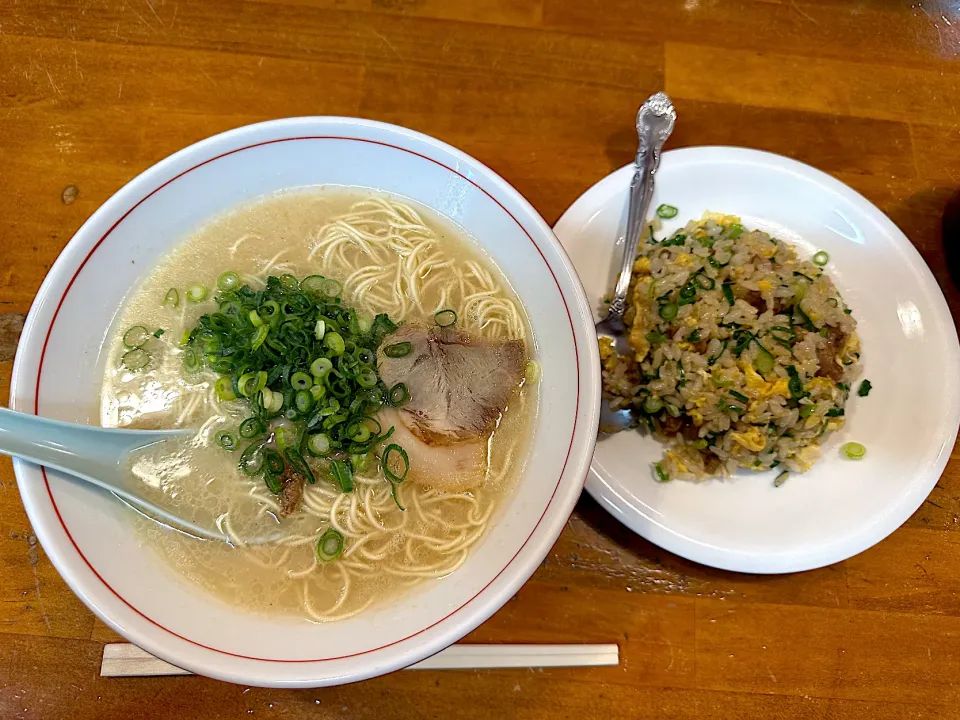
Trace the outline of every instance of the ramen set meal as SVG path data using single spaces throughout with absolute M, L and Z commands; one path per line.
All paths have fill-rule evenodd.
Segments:
M 256 612 L 288 614 L 319 622 L 348 618 L 424 581 L 446 577 L 462 565 L 496 515 L 499 504 L 521 475 L 538 408 L 539 361 L 526 313 L 500 270 L 464 231 L 433 211 L 401 198 L 354 188 L 286 191 L 259 199 L 211 220 L 175 248 L 129 295 L 113 326 L 99 399 L 102 426 L 131 428 L 197 428 L 196 436 L 175 446 L 152 446 L 131 456 L 128 471 L 144 495 L 174 508 L 185 519 L 217 526 L 233 543 L 212 542 L 131 513 L 139 534 L 175 571 L 220 599 Z M 665 453 L 652 469 L 655 481 L 726 476 L 742 468 L 777 471 L 776 484 L 816 462 L 822 440 L 842 426 L 851 394 L 867 395 L 870 382 L 859 380 L 860 345 L 854 316 L 826 272 L 826 252 L 804 261 L 793 246 L 726 215 L 709 213 L 658 240 L 659 219 L 648 227 L 633 266 L 624 348 L 600 341 L 604 396 L 612 409 L 630 411 L 633 427 L 665 440 Z M 268 528 L 280 531 L 270 543 L 249 544 L 242 539 Z M 864 456 L 864 446 L 849 442 L 842 450 L 851 460 Z M 661 204 L 658 218 L 672 219 L 678 210 Z

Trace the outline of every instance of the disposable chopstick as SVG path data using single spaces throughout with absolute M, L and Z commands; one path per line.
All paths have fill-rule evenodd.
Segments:
M 501 668 L 579 667 L 589 666 L 616 666 L 619 662 L 619 653 L 617 644 L 519 645 L 506 645 L 455 644 L 431 657 L 406 668 L 419 670 Z M 191 673 L 157 658 L 136 646 L 128 643 L 112 643 L 104 646 L 100 675 L 104 677 L 134 677 L 187 675 Z

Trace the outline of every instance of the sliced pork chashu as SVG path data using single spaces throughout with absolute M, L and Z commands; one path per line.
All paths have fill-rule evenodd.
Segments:
M 378 355 L 379 374 L 388 388 L 402 382 L 407 388 L 411 398 L 386 421 L 398 426 L 395 437 L 406 436 L 410 439 L 404 446 L 410 459 L 410 476 L 412 480 L 446 490 L 456 491 L 476 486 L 485 476 L 487 457 L 487 442 L 499 418 L 522 380 L 526 359 L 522 341 L 496 341 L 479 338 L 455 329 L 409 325 L 400 328 L 384 340 Z M 410 352 L 401 357 L 389 357 L 384 350 L 399 343 L 410 343 Z

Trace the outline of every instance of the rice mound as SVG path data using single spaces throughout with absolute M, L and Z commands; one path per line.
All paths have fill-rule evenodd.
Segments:
M 654 239 L 652 226 L 641 243 L 633 269 L 626 316 L 629 352 L 621 355 L 607 338 L 600 341 L 604 395 L 612 409 L 630 408 L 638 426 L 645 426 L 669 443 L 663 458 L 654 468 L 659 479 L 697 479 L 730 474 L 739 467 L 761 470 L 773 468 L 796 472 L 808 470 L 819 457 L 821 441 L 844 425 L 844 407 L 859 371 L 860 346 L 855 320 L 828 275 L 815 263 L 800 259 L 794 247 L 761 231 L 745 229 L 736 216 L 707 213 L 660 242 Z

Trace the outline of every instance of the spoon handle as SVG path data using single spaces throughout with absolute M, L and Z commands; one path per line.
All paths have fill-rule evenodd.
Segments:
M 148 445 L 171 436 L 169 432 L 134 431 L 110 429 L 59 421 L 0 408 L 0 453 L 14 456 L 79 476 L 103 476 L 108 472 L 114 475 L 128 452 L 134 448 Z
M 626 309 L 627 294 L 641 234 L 653 195 L 655 174 L 659 166 L 662 148 L 672 131 L 676 120 L 676 112 L 668 96 L 659 91 L 642 104 L 637 116 L 637 126 L 639 145 L 634 164 L 635 170 L 630 187 L 626 233 L 624 241 L 622 264 L 609 312 L 621 319 Z
M 10 455 L 60 471 L 113 493 L 129 503 L 137 510 L 200 537 L 223 541 L 230 541 L 223 534 L 188 521 L 145 499 L 125 484 L 127 474 L 125 464 L 128 452 L 176 437 L 191 435 L 194 431 L 152 431 L 111 429 L 59 421 L 0 408 L 0 454 Z

